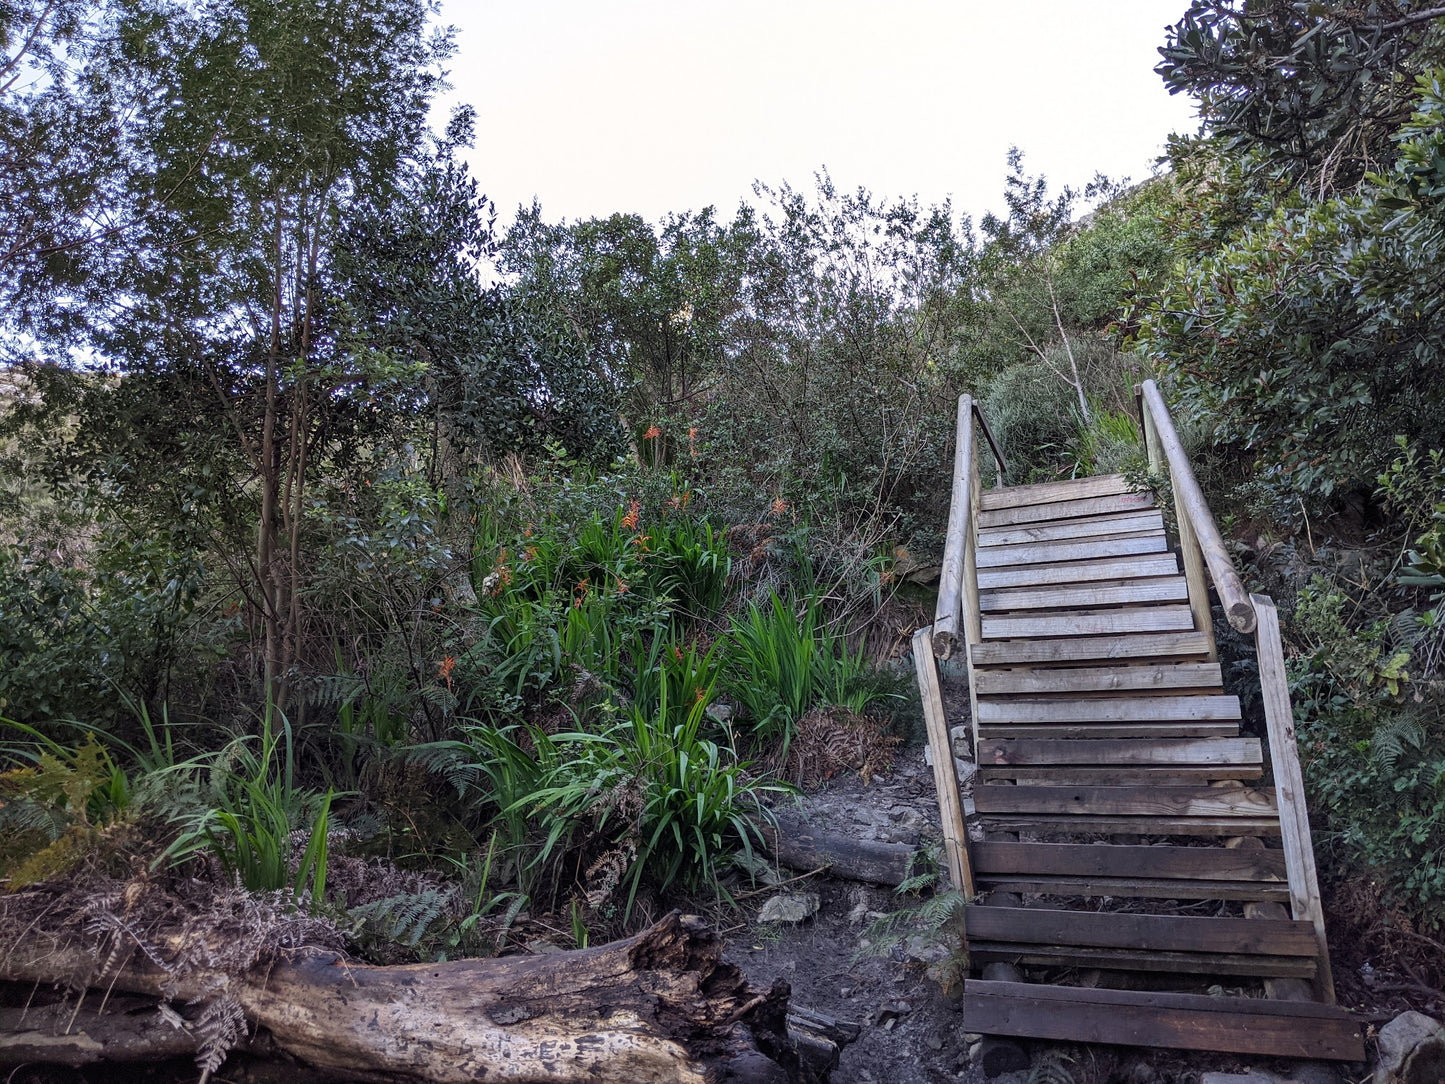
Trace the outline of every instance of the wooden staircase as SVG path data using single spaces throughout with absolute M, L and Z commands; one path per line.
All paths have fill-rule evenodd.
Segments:
M 961 399 L 949 535 L 936 623 L 915 636 L 915 655 L 934 755 L 950 876 L 973 899 L 964 916 L 970 964 L 986 976 L 965 982 L 965 1025 L 985 1034 L 1356 1061 L 1364 1056 L 1358 1025 L 1336 1008 L 1274 603 L 1264 596 L 1246 594 L 1205 504 L 1156 386 L 1140 388 L 1142 421 L 1154 471 L 1171 477 L 1179 536 L 1177 556 L 1152 493 L 1135 491 L 1121 475 L 981 491 L 976 433 L 983 431 L 1004 478 L 1004 461 L 970 397 Z M 1224 691 L 1210 612 L 1210 578 L 1232 626 L 1255 637 L 1269 740 L 1241 734 L 1240 700 Z M 975 841 L 968 840 L 933 656 L 947 657 L 958 646 L 966 652 L 975 757 Z

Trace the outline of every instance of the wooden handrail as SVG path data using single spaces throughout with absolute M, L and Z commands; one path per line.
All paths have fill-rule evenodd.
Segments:
M 1241 633 L 1253 632 L 1258 622 L 1254 607 L 1224 543 L 1173 423 L 1166 403 L 1154 380 L 1143 381 L 1140 391 L 1148 417 L 1143 420 L 1152 422 L 1167 463 L 1179 510 L 1181 535 L 1187 526 L 1202 555 L 1230 624 Z
M 1007 475 L 1007 467 L 1004 457 L 976 399 L 972 404 L 972 413 L 977 420 L 992 453 L 998 468 L 997 484 L 1002 486 Z
M 965 394 L 958 399 L 955 455 L 949 515 L 932 638 L 933 651 L 938 657 L 949 658 L 961 623 L 965 554 L 972 517 L 971 465 L 974 455 L 974 438 L 972 421 L 974 408 L 972 396 Z

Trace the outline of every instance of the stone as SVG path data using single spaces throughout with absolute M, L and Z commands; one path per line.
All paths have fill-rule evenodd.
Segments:
M 758 922 L 796 924 L 807 920 L 817 913 L 820 907 L 820 896 L 815 893 L 775 895 L 765 903 L 758 915 Z
M 1202 1075 L 1200 1084 L 1280 1084 L 1280 1079 L 1271 1074 L 1255 1072 L 1237 1073 L 1207 1072 Z
M 953 753 L 956 758 L 971 760 L 972 756 L 972 732 L 970 727 L 966 725 L 959 725 L 950 728 L 950 737 Z
M 961 758 L 956 756 L 955 761 L 956 776 L 960 787 L 971 785 L 977 776 L 978 766 L 973 760 Z
M 1374 1079 L 1375 1084 L 1436 1084 L 1445 1079 L 1445 1027 L 1435 1020 L 1419 1012 L 1410 1011 L 1400 1015 L 1380 1029 L 1378 1037 L 1378 1058 Z
M 950 955 L 949 947 L 937 938 L 920 935 L 915 935 L 908 938 L 904 945 L 903 952 L 905 960 L 912 963 L 933 964 L 947 960 Z
M 944 1044 L 943 1039 L 934 1032 L 925 1037 L 925 1044 L 930 1050 L 937 1051 L 942 1051 Z

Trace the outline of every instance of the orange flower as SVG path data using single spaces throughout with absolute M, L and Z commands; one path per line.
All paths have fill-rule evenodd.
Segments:
M 786 512 L 788 508 L 787 502 L 782 497 L 777 497 L 772 501 L 771 508 L 771 513 L 776 516 L 780 516 Z
M 458 661 L 455 657 L 448 655 L 438 662 L 438 677 L 442 678 L 445 682 L 449 691 L 452 691 L 452 673 Z
M 528 561 L 535 561 L 538 556 L 538 551 L 537 546 L 533 545 L 527 547 L 524 551 L 523 558 Z
M 628 584 L 619 577 L 616 577 L 616 586 L 618 594 L 626 594 L 630 589 Z
M 688 435 L 690 456 L 695 459 L 698 457 L 696 445 L 696 440 L 698 431 L 696 426 L 689 426 Z
M 582 578 L 576 585 L 574 589 L 575 593 L 574 608 L 580 609 L 588 593 L 589 587 L 589 578 Z
M 654 440 L 661 436 L 660 428 L 654 424 L 647 429 L 643 435 L 643 439 L 648 440 Z
M 623 516 L 622 525 L 629 530 L 636 530 L 640 517 L 640 502 L 634 499 L 630 504 L 628 513 Z
M 682 505 L 682 498 L 674 494 L 669 500 L 669 506 L 673 511 L 680 509 Z
M 702 687 L 698 687 L 696 691 L 695 703 L 699 703 L 703 701 L 706 693 L 705 689 Z
M 676 661 L 681 662 L 683 657 L 680 647 L 677 645 L 673 645 L 673 653 Z
M 641 551 L 646 552 L 649 548 L 650 536 L 646 535 L 637 535 L 632 540 L 633 544 L 637 546 Z

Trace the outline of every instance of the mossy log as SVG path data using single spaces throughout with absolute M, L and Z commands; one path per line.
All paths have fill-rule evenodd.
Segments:
M 750 986 L 738 969 L 721 961 L 721 943 L 699 920 L 673 913 L 637 936 L 594 948 L 549 954 L 395 966 L 362 965 L 333 952 L 300 950 L 240 976 L 197 969 L 175 974 L 138 952 L 105 968 L 79 947 L 43 938 L 12 945 L 0 955 L 0 981 L 66 986 L 85 993 L 80 1013 L 6 1011 L 0 1026 L 0 1060 L 69 1064 L 145 1060 L 196 1050 L 204 1038 L 194 1021 L 183 1023 L 171 1008 L 214 999 L 222 989 L 271 1047 L 320 1073 L 376 1081 L 457 1082 L 467 1081 L 710 1084 L 723 1081 L 823 1081 L 837 1060 L 837 1043 L 827 1034 L 790 1034 L 787 1016 L 788 986 L 781 982 L 764 991 Z M 120 994 L 150 996 L 149 1006 L 132 997 L 97 1015 L 99 1004 Z

